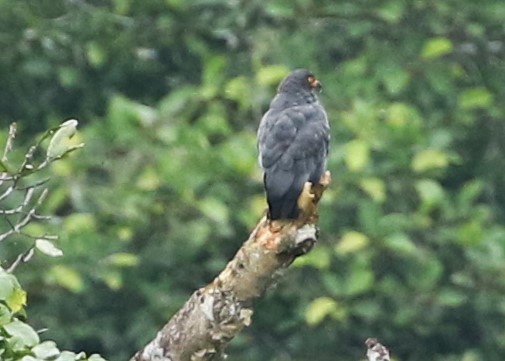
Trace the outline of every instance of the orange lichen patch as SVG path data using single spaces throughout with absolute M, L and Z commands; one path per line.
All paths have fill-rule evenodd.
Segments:
M 279 244 L 279 241 L 282 236 L 281 232 L 282 228 L 273 227 L 271 223 L 266 227 L 268 231 L 264 233 L 268 236 L 261 240 L 261 243 L 265 249 L 276 252 L 278 248 Z
M 250 236 L 252 237 L 254 242 L 261 244 L 265 243 L 270 237 L 271 239 L 271 232 L 268 221 L 266 221 L 259 224 L 254 233 L 254 234 Z

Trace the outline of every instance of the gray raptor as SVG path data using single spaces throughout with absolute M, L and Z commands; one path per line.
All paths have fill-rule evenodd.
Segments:
M 321 89 L 321 84 L 310 71 L 303 69 L 297 69 L 290 73 L 280 84 L 276 95 L 272 101 L 269 109 L 263 116 L 258 131 L 259 162 L 264 171 L 264 185 L 269 209 L 268 216 L 269 220 L 288 219 L 297 219 L 299 212 L 297 201 L 306 182 L 317 184 L 325 171 L 330 137 L 330 130 L 326 112 L 314 93 Z

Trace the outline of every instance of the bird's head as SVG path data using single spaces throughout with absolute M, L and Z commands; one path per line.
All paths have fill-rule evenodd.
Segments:
M 313 73 L 306 69 L 298 69 L 293 71 L 285 77 L 279 86 L 278 91 L 279 93 L 286 92 L 299 92 L 300 90 L 304 90 L 310 92 L 315 91 L 319 92 L 322 88 L 321 84 L 316 78 Z

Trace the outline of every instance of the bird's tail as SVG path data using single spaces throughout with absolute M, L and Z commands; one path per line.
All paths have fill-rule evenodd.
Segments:
M 270 220 L 289 219 L 298 219 L 299 211 L 297 203 L 297 198 L 292 198 L 284 197 L 279 199 L 268 199 L 268 203 L 269 207 L 268 217 Z

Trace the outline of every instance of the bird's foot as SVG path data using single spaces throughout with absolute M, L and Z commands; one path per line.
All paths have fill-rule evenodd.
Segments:
M 331 181 L 332 181 L 331 172 L 327 170 L 321 177 L 319 181 L 319 184 L 326 188 L 330 185 Z
M 312 210 L 314 195 L 311 191 L 312 187 L 312 183 L 308 182 L 306 182 L 298 199 L 297 204 L 302 213 L 305 213 Z
M 297 204 L 300 211 L 299 215 L 298 220 L 304 223 L 311 218 L 317 213 L 316 210 L 315 196 L 312 192 L 312 188 L 313 186 L 311 182 L 306 182 L 298 199 Z

